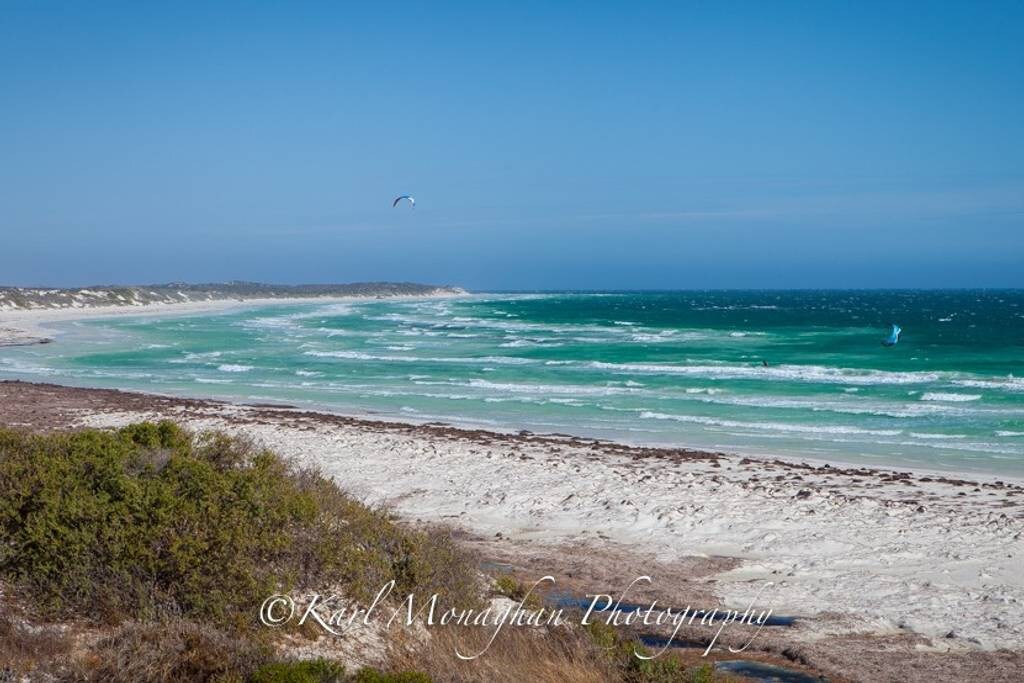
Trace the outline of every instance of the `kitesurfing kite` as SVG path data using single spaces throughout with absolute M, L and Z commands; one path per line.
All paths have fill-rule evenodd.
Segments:
M 896 324 L 892 324 L 892 330 L 890 336 L 882 341 L 882 345 L 888 347 L 894 346 L 898 343 L 900 335 L 902 331 L 901 327 Z
M 412 196 L 406 195 L 401 195 L 396 198 L 393 202 L 393 208 L 398 206 L 399 202 L 404 199 L 404 200 L 408 200 L 412 208 L 416 207 L 415 206 L 415 200 Z

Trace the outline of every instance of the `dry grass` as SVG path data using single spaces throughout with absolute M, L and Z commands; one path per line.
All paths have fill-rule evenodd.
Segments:
M 33 628 L 5 614 L 0 614 L 0 681 L 6 680 L 3 676 L 17 674 L 26 675 L 44 668 L 48 669 L 64 661 L 71 648 L 71 639 L 57 628 Z
M 127 624 L 97 644 L 83 660 L 79 661 L 65 678 L 69 681 L 96 683 L 174 683 L 185 681 L 231 683 L 243 681 L 271 658 L 270 650 L 251 641 L 233 636 L 205 624 L 180 620 L 161 623 Z
M 581 631 L 559 628 L 537 630 L 505 629 L 481 657 L 470 661 L 462 661 L 453 653 L 475 654 L 486 647 L 491 634 L 487 629 L 432 628 L 429 638 L 422 642 L 408 641 L 395 643 L 388 663 L 395 668 L 420 670 L 428 674 L 435 683 L 457 682 L 464 683 L 518 683 L 522 681 L 535 681 L 539 683 L 616 683 L 621 680 L 611 661 L 596 654 L 594 643 Z
M 642 649 L 635 641 L 624 638 L 612 629 L 554 626 L 543 628 L 505 628 L 488 648 L 492 632 L 486 629 L 452 627 L 431 629 L 429 639 L 396 641 L 389 656 L 389 666 L 401 669 L 414 669 L 427 673 L 435 683 L 518 683 L 525 681 L 544 683 L 724 683 L 735 678 L 715 673 L 710 663 L 699 657 L 682 659 L 675 652 L 646 662 L 635 657 L 633 648 Z M 456 650 L 468 656 L 485 649 L 486 653 L 473 660 L 463 662 L 455 654 Z

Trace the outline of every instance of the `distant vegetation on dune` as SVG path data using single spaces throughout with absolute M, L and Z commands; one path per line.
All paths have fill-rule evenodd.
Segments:
M 454 287 L 412 283 L 377 282 L 334 284 L 280 285 L 235 281 L 234 282 L 201 284 L 175 283 L 133 286 L 97 286 L 78 288 L 38 288 L 0 287 L 0 310 L 83 308 L 132 305 L 137 306 L 159 303 L 175 303 L 274 298 L 305 298 L 350 296 L 373 297 L 447 295 L 462 294 L 464 290 Z

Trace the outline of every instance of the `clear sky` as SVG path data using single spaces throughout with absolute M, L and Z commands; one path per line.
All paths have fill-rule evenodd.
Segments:
M 244 279 L 291 283 L 388 279 L 459 284 L 478 289 L 587 288 L 1024 286 L 1024 2 L 507 2 L 66 2 L 7 0 L 0 5 L 0 284 L 47 285 Z M 391 209 L 391 199 L 402 192 L 415 195 L 418 207 Z

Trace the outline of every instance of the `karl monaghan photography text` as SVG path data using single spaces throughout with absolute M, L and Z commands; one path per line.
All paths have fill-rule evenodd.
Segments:
M 703 652 L 704 657 L 713 649 L 723 630 L 731 624 L 755 626 L 754 633 L 742 648 L 727 648 L 733 655 L 747 648 L 771 616 L 772 609 L 757 611 L 750 605 L 745 610 L 673 608 L 659 605 L 656 600 L 645 606 L 623 603 L 627 595 L 594 594 L 586 596 L 590 601 L 583 610 L 567 615 L 565 607 L 528 607 L 527 602 L 539 585 L 554 583 L 554 577 L 549 575 L 537 580 L 517 603 L 510 601 L 500 607 L 488 606 L 480 610 L 454 608 L 445 610 L 439 607 L 440 596 L 436 593 L 419 601 L 413 593 L 405 596 L 387 612 L 384 608 L 396 587 L 393 580 L 384 585 L 368 606 L 346 604 L 343 597 L 314 593 L 302 596 L 300 601 L 283 594 L 269 596 L 260 606 L 259 622 L 268 627 L 281 627 L 293 622 L 299 626 L 311 625 L 330 635 L 341 636 L 357 622 L 365 626 L 375 621 L 383 621 L 388 629 L 396 625 L 410 627 L 419 624 L 426 626 L 456 626 L 489 629 L 490 635 L 483 649 L 473 654 L 464 654 L 456 648 L 455 655 L 464 660 L 472 660 L 486 653 L 503 628 L 521 628 L 562 627 L 570 623 L 585 627 L 601 622 L 608 626 L 671 627 L 671 633 L 659 650 L 651 653 L 634 649 L 634 655 L 640 660 L 653 659 L 669 650 L 683 625 L 713 627 L 714 633 Z M 651 583 L 651 576 L 640 576 L 628 588 L 640 583 Z
M 194 2 L 9 0 L 0 12 L 0 683 L 855 683 L 1020 682 L 1024 664 L 1024 2 L 1008 0 L 832 3 L 730 1 L 503 3 Z

